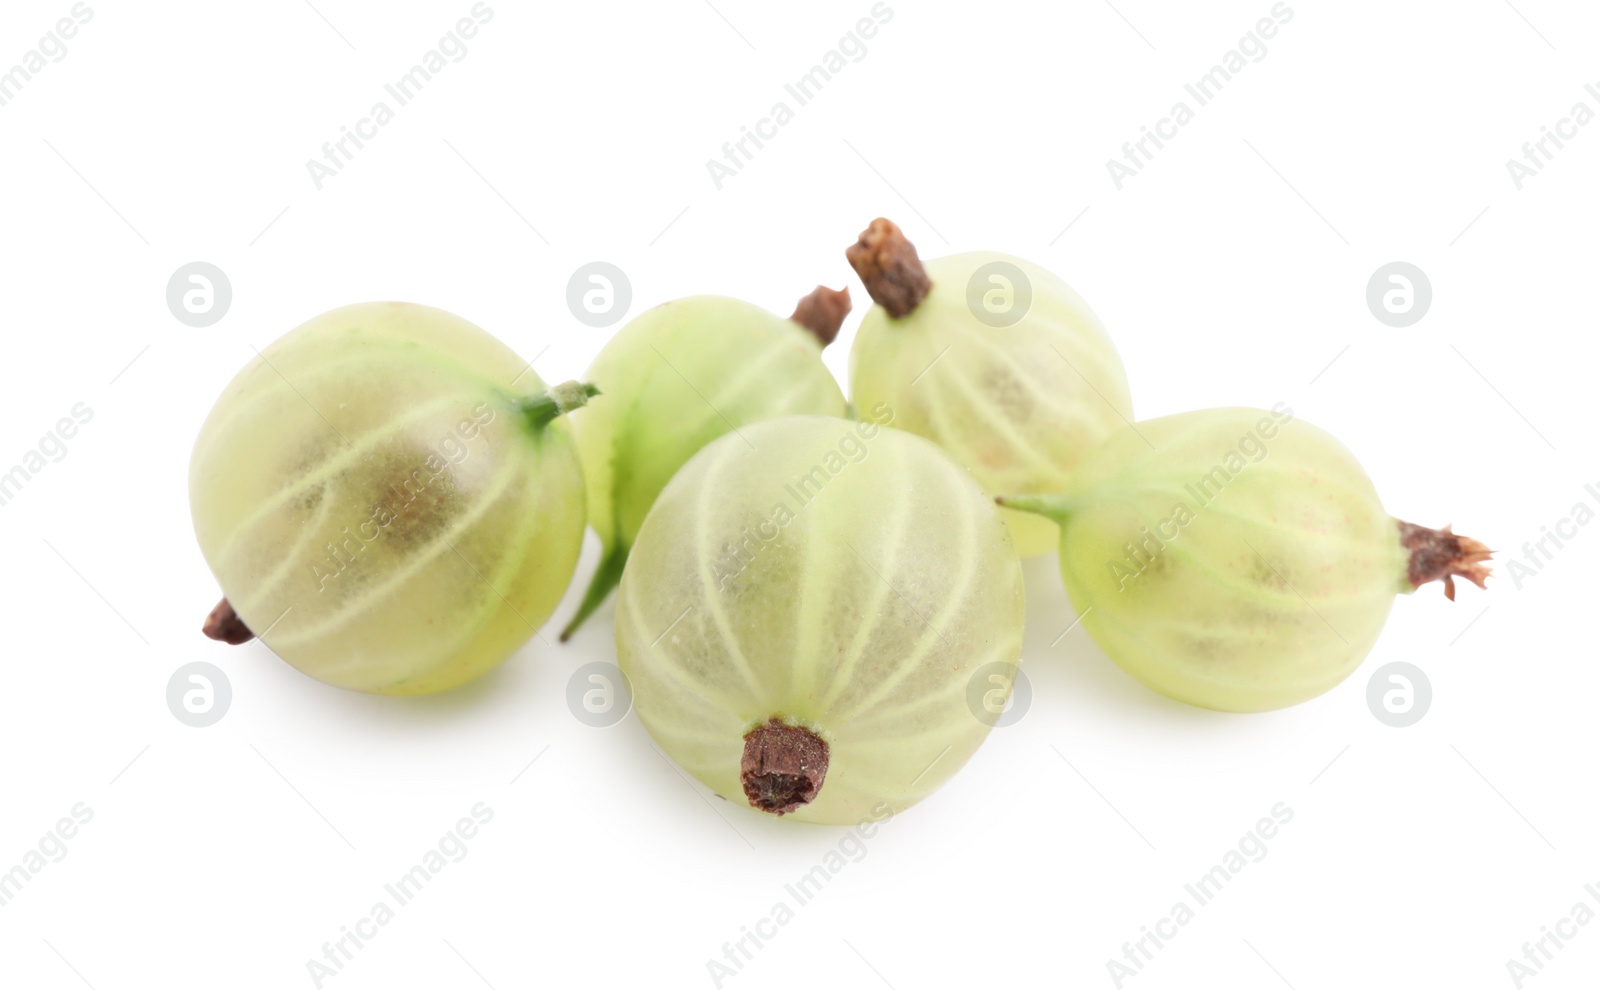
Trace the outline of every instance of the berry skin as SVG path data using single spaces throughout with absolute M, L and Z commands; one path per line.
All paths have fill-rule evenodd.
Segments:
M 1109 435 L 1128 432 L 1132 411 L 1126 376 L 1119 356 L 1096 316 L 1070 286 L 1049 272 L 1023 259 L 996 253 L 964 253 L 922 262 L 896 225 L 880 217 L 846 253 L 877 303 L 864 317 L 851 350 L 850 397 L 859 409 L 885 403 L 896 411 L 896 426 L 935 441 L 971 472 L 990 494 L 1047 494 L 1065 489 L 1082 457 Z M 1060 536 L 1051 520 L 1006 509 L 1005 516 L 1022 556 L 1052 552 Z
M 821 359 L 821 351 L 836 334 L 850 306 L 848 293 L 817 287 L 787 320 L 744 301 L 714 296 L 691 297 L 662 304 L 633 319 L 602 349 L 586 376 L 606 393 L 573 418 L 588 487 L 588 516 L 602 546 L 601 560 L 577 613 L 563 630 L 562 639 L 570 637 L 615 588 L 642 522 L 664 485 L 687 460 L 710 441 L 752 423 L 789 414 L 845 415 L 845 397 Z
M 227 596 L 206 625 L 213 637 L 239 643 L 257 632 L 276 654 L 309 676 L 337 686 L 379 694 L 423 694 L 445 690 L 485 674 L 531 638 L 559 601 L 574 572 L 585 520 L 582 476 L 575 445 L 559 414 L 584 402 L 593 390 L 573 383 L 548 389 L 515 353 L 480 328 L 441 310 L 409 303 L 371 303 L 340 308 L 313 319 L 273 343 L 230 382 L 201 429 L 191 460 L 190 503 L 199 547 Z
M 616 650 L 640 719 L 666 753 L 718 794 L 736 803 L 807 822 L 854 824 L 882 804 L 897 813 L 935 791 L 965 763 L 990 730 L 970 706 L 969 692 L 987 664 L 1009 686 L 1020 655 L 1023 627 L 1022 569 L 999 511 L 968 475 L 933 444 L 883 425 L 886 408 L 871 422 L 802 415 L 758 423 L 717 440 L 695 455 L 663 490 L 640 531 L 620 587 L 616 617 Z
M 1329 691 L 1357 668 L 1374 645 L 1396 596 L 1439 578 L 1453 598 L 1455 575 L 1483 587 L 1489 550 L 1476 540 L 1395 520 L 1385 511 L 1371 480 L 1343 444 L 1280 405 L 1270 411 L 1242 408 L 1209 409 L 1136 423 L 1138 432 L 1114 437 L 1082 461 L 1069 488 L 1055 496 L 1002 497 L 1004 505 L 1047 515 L 1061 526 L 1060 567 L 1068 593 L 1087 630 L 1110 658 L 1153 690 L 1193 705 L 1232 712 L 1264 711 L 1294 705 Z

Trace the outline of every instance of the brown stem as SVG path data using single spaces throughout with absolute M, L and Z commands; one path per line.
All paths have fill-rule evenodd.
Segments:
M 820 285 L 808 295 L 800 299 L 790 319 L 812 332 L 825 348 L 833 342 L 841 329 L 844 319 L 851 309 L 851 303 L 848 287 L 836 291 Z
M 239 645 L 252 640 L 256 636 L 237 615 L 227 598 L 223 598 L 214 608 L 208 616 L 202 628 L 203 633 L 209 638 L 232 645 Z
M 741 765 L 741 782 L 752 807 L 780 816 L 794 811 L 814 800 L 819 793 L 829 765 L 829 750 L 825 741 L 807 729 L 787 725 L 775 715 L 767 724 L 759 726 L 746 735 Z
M 928 294 L 931 284 L 912 244 L 907 240 L 899 227 L 882 217 L 873 220 L 855 244 L 846 249 L 847 259 L 860 277 L 873 300 L 885 309 L 891 317 L 899 319 L 912 312 Z
M 1396 520 L 1401 536 L 1401 545 L 1411 552 L 1406 576 L 1414 588 L 1433 580 L 1442 580 L 1447 598 L 1453 601 L 1455 596 L 1454 576 L 1461 576 L 1483 589 L 1491 570 L 1485 563 L 1493 553 L 1485 544 L 1471 538 L 1453 534 L 1449 525 L 1437 530 L 1402 521 Z

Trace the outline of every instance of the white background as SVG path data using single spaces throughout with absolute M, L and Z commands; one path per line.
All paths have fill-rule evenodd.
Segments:
M 1291 0 L 1293 21 L 1120 192 L 1105 168 L 1269 12 L 1269 0 L 1187 4 L 1132 0 L 928 6 L 892 0 L 893 20 L 720 192 L 705 168 L 870 10 L 869 1 L 521 5 L 499 0 L 478 38 L 319 192 L 305 167 L 469 11 L 471 2 L 92 3 L 93 21 L 1 111 L 0 273 L 7 349 L 0 367 L 0 471 L 10 468 L 78 401 L 93 421 L 0 514 L 6 641 L 0 708 L 0 871 L 17 864 L 77 801 L 95 817 L 0 913 L 0 985 L 20 987 L 313 987 L 306 967 L 479 801 L 494 820 L 325 987 L 714 986 L 706 963 L 763 917 L 844 833 L 762 817 L 714 799 L 667 763 L 633 716 L 606 730 L 580 724 L 564 701 L 573 670 L 613 656 L 609 606 L 566 648 L 536 639 L 490 678 L 440 698 L 402 701 L 347 694 L 304 678 L 257 644 L 231 651 L 197 632 L 217 591 L 190 533 L 185 481 L 192 437 L 224 382 L 278 334 L 337 304 L 400 297 L 454 310 L 508 341 L 550 382 L 579 376 L 606 336 L 568 313 L 564 286 L 579 264 L 606 259 L 631 277 L 635 312 L 675 296 L 718 291 L 782 312 L 817 281 L 855 287 L 859 308 L 827 360 L 840 375 L 863 297 L 842 252 L 874 215 L 896 218 L 925 255 L 990 248 L 1031 258 L 1066 277 L 1093 304 L 1121 347 L 1141 418 L 1212 405 L 1286 403 L 1356 451 L 1396 517 L 1459 528 L 1501 550 L 1500 577 L 1447 603 L 1436 585 L 1400 601 L 1367 663 L 1335 692 L 1282 713 L 1231 717 L 1169 703 L 1128 678 L 1075 629 L 1051 558 L 1028 563 L 1031 709 L 927 802 L 894 820 L 725 987 L 1113 987 L 1107 966 L 1279 801 L 1293 822 L 1126 987 L 1513 987 L 1506 963 L 1600 884 L 1594 775 L 1596 524 L 1515 584 L 1505 567 L 1600 484 L 1593 429 L 1598 125 L 1588 126 L 1519 192 L 1504 165 L 1600 82 L 1594 7 L 1546 0 L 1392 4 Z M 195 259 L 217 264 L 232 278 L 233 309 L 212 328 L 185 327 L 165 307 L 167 278 Z M 1395 259 L 1418 264 L 1432 280 L 1433 308 L 1414 327 L 1385 327 L 1365 306 L 1368 276 Z M 1418 664 L 1433 683 L 1433 708 L 1410 729 L 1383 726 L 1365 703 L 1371 673 L 1392 660 Z M 213 728 L 185 727 L 166 708 L 167 679 L 196 659 L 227 670 L 234 705 Z M 9 0 L 0 11 L 0 70 L 29 51 L 72 4 Z M 1591 987 L 1600 971 L 1600 923 L 1590 923 L 1525 986 Z M 593 545 L 545 637 L 552 641 L 594 563 Z

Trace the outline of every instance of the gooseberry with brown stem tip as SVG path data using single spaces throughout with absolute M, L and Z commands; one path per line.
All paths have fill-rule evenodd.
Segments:
M 533 636 L 558 603 L 574 572 L 585 523 L 583 482 L 576 447 L 561 416 L 596 394 L 594 387 L 572 383 L 547 388 L 516 354 L 485 331 L 445 311 L 408 303 L 381 302 L 345 307 L 319 316 L 278 339 L 236 376 L 218 399 L 196 441 L 190 468 L 190 506 L 200 547 L 226 596 L 206 622 L 206 634 L 230 643 L 245 642 L 258 632 L 266 645 L 295 668 L 329 684 L 377 694 L 427 694 L 457 686 L 488 672 Z
M 1484 587 L 1491 550 L 1472 538 L 1396 520 L 1384 509 L 1372 482 L 1351 453 L 1335 437 L 1301 420 L 1281 403 L 1271 411 L 1243 408 L 1208 409 L 1144 421 L 1090 453 L 1078 466 L 1068 487 L 1054 495 L 1001 496 L 1000 505 L 1043 515 L 1061 526 L 1059 569 L 1084 627 L 1107 655 L 1140 681 L 1162 694 L 1197 706 L 1235 712 L 1265 711 L 1300 703 L 1332 689 L 1358 667 L 1375 643 L 1395 598 L 1437 579 L 1453 600 L 1457 576 Z

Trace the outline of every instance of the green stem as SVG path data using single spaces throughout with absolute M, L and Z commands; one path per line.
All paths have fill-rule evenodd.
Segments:
M 619 544 L 606 552 L 593 576 L 576 613 L 560 634 L 560 642 L 566 642 L 595 610 L 601 605 L 620 582 L 629 552 L 629 547 Z
M 600 394 L 599 388 L 593 384 L 571 381 L 558 385 L 552 386 L 542 393 L 523 397 L 518 400 L 519 407 L 524 414 L 530 427 L 536 431 L 541 430 L 556 418 L 585 405 L 588 399 Z
M 1060 524 L 1071 512 L 1074 503 L 1068 495 L 1017 495 L 996 497 L 995 502 L 1002 507 L 1040 515 Z

